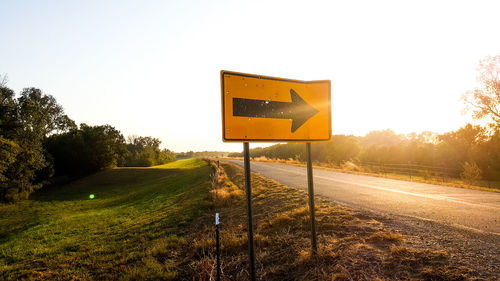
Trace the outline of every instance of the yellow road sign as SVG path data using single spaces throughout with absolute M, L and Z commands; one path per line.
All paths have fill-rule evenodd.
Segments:
M 225 71 L 221 71 L 223 142 L 278 142 L 282 141 L 291 142 L 306 142 L 331 141 L 331 84 L 329 80 L 313 81 L 303 81 Z

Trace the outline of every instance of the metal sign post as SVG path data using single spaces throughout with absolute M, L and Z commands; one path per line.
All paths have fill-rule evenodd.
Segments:
M 249 142 L 306 142 L 308 163 L 307 170 L 312 236 L 312 248 L 313 254 L 317 254 L 317 247 L 315 222 L 314 194 L 311 155 L 311 142 L 322 142 L 331 141 L 332 137 L 331 104 L 331 80 L 324 80 L 306 81 L 243 73 L 222 70 L 221 78 L 222 138 L 224 142 L 243 142 L 244 148 L 244 162 L 248 223 L 249 271 L 251 281 L 256 280 L 252 212 Z
M 311 155 L 311 143 L 306 143 L 307 169 L 308 190 L 309 200 L 309 204 L 311 224 L 311 239 L 312 251 L 313 255 L 317 255 L 317 242 L 315 222 L 315 213 L 314 194 L 313 175 Z
M 249 258 L 249 262 L 250 280 L 254 281 L 256 280 L 255 271 L 255 258 L 254 249 L 253 230 L 253 226 L 252 217 L 253 219 L 252 210 L 251 185 L 250 163 L 249 150 L 249 145 L 248 141 L 243 143 L 244 149 L 244 159 L 245 181 L 246 193 L 247 205 L 248 227 L 248 236 Z

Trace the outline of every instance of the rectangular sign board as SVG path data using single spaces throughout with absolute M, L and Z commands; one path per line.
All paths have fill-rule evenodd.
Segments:
M 304 81 L 226 71 L 221 71 L 223 142 L 314 142 L 331 140 L 331 80 L 311 81 Z

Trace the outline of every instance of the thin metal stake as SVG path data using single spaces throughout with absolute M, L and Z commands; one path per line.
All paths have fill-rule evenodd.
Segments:
M 254 249 L 253 230 L 253 226 L 252 217 L 253 219 L 252 211 L 251 188 L 250 168 L 249 145 L 248 141 L 243 143 L 244 151 L 244 162 L 245 178 L 245 182 L 247 202 L 248 229 L 248 243 L 249 251 L 250 281 L 256 281 L 255 270 L 255 258 Z
M 221 280 L 221 273 L 220 254 L 220 241 L 219 222 L 219 213 L 216 213 L 216 246 L 217 264 L 217 273 L 216 280 L 219 281 Z
M 311 156 L 311 143 L 306 143 L 307 170 L 308 187 L 309 201 L 310 216 L 311 224 L 311 236 L 312 252 L 313 256 L 317 254 L 317 242 L 315 222 L 315 214 L 314 195 L 313 174 Z

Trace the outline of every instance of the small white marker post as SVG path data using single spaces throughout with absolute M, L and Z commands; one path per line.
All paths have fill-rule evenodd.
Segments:
M 219 228 L 219 213 L 216 213 L 215 216 L 216 234 L 216 246 L 217 264 L 217 275 L 216 280 L 219 281 L 220 281 L 221 276 L 220 259 L 220 244 L 219 239 L 220 241 Z

